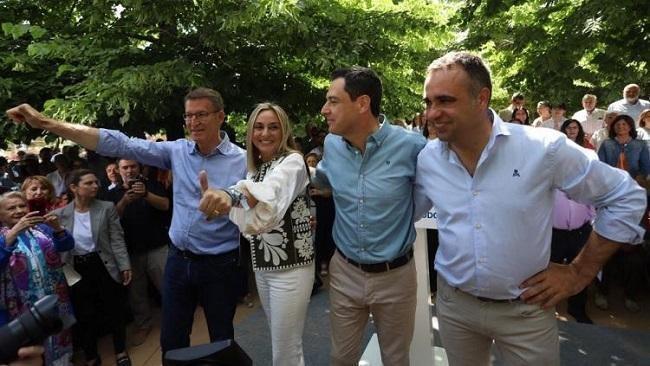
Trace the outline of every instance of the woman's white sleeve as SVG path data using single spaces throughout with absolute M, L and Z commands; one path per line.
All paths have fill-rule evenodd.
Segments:
M 280 224 L 286 212 L 296 197 L 304 192 L 309 182 L 307 170 L 302 156 L 297 153 L 292 153 L 285 158 L 267 174 L 261 182 L 254 182 L 250 180 L 244 180 L 237 183 L 237 189 L 245 188 L 258 201 L 257 205 L 249 210 L 236 207 L 231 210 L 230 219 L 237 225 L 244 234 L 257 234 L 267 232 Z

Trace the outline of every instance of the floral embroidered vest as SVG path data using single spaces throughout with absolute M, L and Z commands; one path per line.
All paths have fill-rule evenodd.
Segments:
M 309 198 L 306 191 L 296 197 L 288 209 L 279 225 L 268 232 L 257 235 L 245 235 L 250 243 L 253 268 L 256 271 L 262 271 L 283 270 L 307 265 L 313 262 L 314 256 L 314 250 L 312 232 L 310 224 L 310 217 Z M 262 164 L 252 180 L 256 182 L 262 181 L 276 163 L 280 163 L 284 156 Z

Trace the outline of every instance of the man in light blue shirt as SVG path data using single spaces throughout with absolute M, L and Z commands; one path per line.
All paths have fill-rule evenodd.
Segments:
M 380 112 L 382 90 L 381 81 L 371 69 L 355 67 L 335 71 L 321 113 L 326 117 L 330 132 L 325 141 L 323 159 L 318 166 L 314 183 L 332 189 L 336 212 L 333 235 L 337 249 L 330 263 L 330 310 L 332 351 L 331 365 L 356 365 L 360 357 L 361 338 L 371 312 L 377 328 L 383 365 L 409 365 L 409 348 L 413 333 L 416 298 L 415 264 L 412 258 L 412 245 L 415 238 L 412 194 L 417 154 L 426 142 L 423 136 L 392 125 Z
M 434 61 L 429 67 L 424 87 L 427 121 L 434 123 L 439 139 L 428 143 L 419 155 L 415 190 L 416 214 L 425 212 L 433 203 L 437 209 L 440 245 L 436 257 L 435 265 L 439 275 L 436 305 L 442 342 L 451 365 L 488 365 L 492 342 L 505 364 L 559 365 L 559 343 L 554 308 L 559 301 L 577 293 L 589 284 L 606 260 L 624 243 L 636 244 L 642 241 L 643 230 L 639 225 L 646 203 L 645 191 L 624 172 L 608 166 L 558 132 L 550 129 L 537 129 L 503 122 L 489 107 L 492 89 L 489 72 L 478 56 L 462 52 L 448 54 Z M 593 233 L 579 256 L 569 265 L 549 264 L 554 190 L 562 190 L 573 200 L 594 205 L 597 210 Z
M 211 341 L 230 339 L 234 337 L 233 322 L 236 306 L 236 294 L 239 235 L 237 227 L 225 217 L 216 217 L 219 213 L 207 217 L 198 210 L 203 191 L 198 172 L 206 171 L 209 185 L 215 187 L 229 187 L 245 177 L 246 173 L 245 151 L 233 144 L 220 129 L 225 117 L 223 100 L 218 92 L 205 88 L 197 88 L 186 95 L 184 117 L 190 138 L 166 142 L 156 142 L 128 137 L 121 132 L 68 123 L 48 118 L 25 103 L 6 112 L 16 122 L 25 122 L 34 127 L 44 129 L 104 155 L 120 157 L 135 160 L 145 164 L 173 171 L 173 216 L 169 234 L 173 244 L 170 249 L 164 273 L 161 336 L 161 346 L 163 353 L 169 350 L 189 346 L 189 337 L 197 304 L 201 305 L 205 313 Z

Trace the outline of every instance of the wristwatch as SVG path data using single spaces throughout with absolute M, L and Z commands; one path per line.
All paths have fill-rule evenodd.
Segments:
M 250 210 L 250 207 L 248 203 L 247 198 L 244 194 L 237 189 L 233 187 L 229 187 L 229 188 L 223 190 L 231 197 L 231 206 L 234 207 L 240 205 L 246 210 Z

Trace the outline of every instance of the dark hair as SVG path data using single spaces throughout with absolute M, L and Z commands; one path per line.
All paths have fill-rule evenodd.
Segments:
M 526 113 L 526 118 L 524 122 L 521 124 L 526 125 L 530 125 L 529 117 L 530 117 L 528 110 L 526 108 L 522 107 L 523 108 L 517 108 L 513 109 L 513 112 L 512 112 L 510 121 L 514 121 L 517 111 L 522 110 Z
M 427 68 L 427 74 L 430 74 L 431 72 L 443 69 L 449 69 L 455 65 L 460 66 L 468 75 L 471 82 L 471 86 L 470 91 L 473 96 L 477 96 L 482 88 L 488 88 L 490 95 L 488 99 L 488 106 L 492 95 L 492 84 L 489 70 L 488 69 L 479 56 L 466 52 L 451 52 L 433 61 Z
M 578 134 L 577 134 L 575 142 L 579 145 L 583 147 L 585 147 L 585 133 L 581 124 L 578 120 L 574 119 L 566 119 L 561 126 L 560 131 L 566 135 L 566 130 L 571 123 L 576 123 L 578 126 Z
M 220 93 L 215 90 L 208 88 L 201 87 L 190 91 L 184 98 L 184 102 L 187 102 L 188 100 L 205 99 L 210 100 L 212 104 L 216 111 L 220 111 L 224 109 L 224 104 L 223 99 Z
M 628 125 L 630 129 L 630 137 L 635 140 L 637 136 L 637 132 L 635 126 L 634 120 L 629 115 L 621 114 L 616 117 L 612 122 L 609 128 L 608 134 L 609 138 L 613 139 L 616 137 L 616 133 L 614 128 L 615 124 L 621 120 L 625 121 Z
M 74 170 L 68 174 L 68 176 L 66 180 L 66 186 L 69 190 L 69 186 L 74 185 L 78 185 L 82 177 L 89 174 L 97 175 L 92 170 L 88 169 L 76 169 L 78 170 Z
M 511 98 L 512 101 L 517 100 L 524 100 L 525 98 L 522 92 L 517 92 L 513 94 Z
M 358 66 L 355 66 L 351 68 L 344 68 L 335 70 L 331 75 L 331 82 L 339 78 L 343 78 L 345 82 L 344 90 L 349 94 L 352 101 L 356 100 L 359 96 L 366 95 L 370 98 L 370 106 L 373 116 L 378 117 L 380 113 L 380 109 L 382 96 L 382 84 L 377 74 L 371 69 Z
M 553 105 L 553 108 L 565 110 L 566 111 L 567 109 L 566 104 L 562 102 L 560 103 L 556 103 L 558 104 Z

